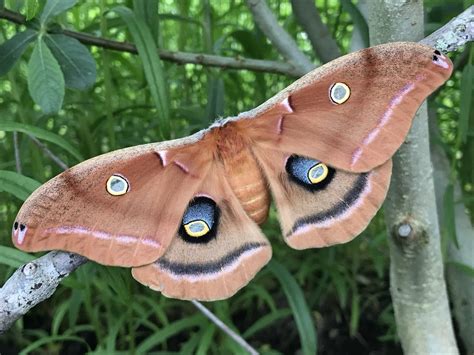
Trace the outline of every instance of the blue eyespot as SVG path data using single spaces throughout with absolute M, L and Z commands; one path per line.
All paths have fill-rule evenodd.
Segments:
M 305 157 L 296 155 L 292 155 L 287 160 L 285 168 L 291 180 L 304 187 L 312 191 L 319 190 L 325 188 L 333 178 L 335 170 L 323 163 L 315 159 Z
M 186 242 L 197 243 L 207 242 L 215 237 L 219 216 L 219 211 L 215 202 L 210 198 L 202 196 L 198 196 L 191 201 L 183 216 L 181 226 L 179 230 L 179 234 Z

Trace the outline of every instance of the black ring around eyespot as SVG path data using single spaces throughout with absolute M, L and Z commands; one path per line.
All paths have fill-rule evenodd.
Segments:
M 335 173 L 335 169 L 327 165 L 328 173 L 325 179 L 318 183 L 313 184 L 306 182 L 302 180 L 293 173 L 292 174 L 293 169 L 293 165 L 303 160 L 308 158 L 303 157 L 295 154 L 292 154 L 287 160 L 285 165 L 285 169 L 291 181 L 308 190 L 312 192 L 323 190 L 328 186 L 334 177 Z
M 186 231 L 184 226 L 185 224 L 183 220 L 181 222 L 180 227 L 178 231 L 178 235 L 185 241 L 191 243 L 197 244 L 202 243 L 207 243 L 216 237 L 219 223 L 220 213 L 219 209 L 215 201 L 210 198 L 203 196 L 197 196 L 190 202 L 183 217 L 190 208 L 195 207 L 201 206 L 211 208 L 213 215 L 212 217 L 213 221 L 212 225 L 209 225 L 209 232 L 203 236 L 197 237 L 190 236 Z

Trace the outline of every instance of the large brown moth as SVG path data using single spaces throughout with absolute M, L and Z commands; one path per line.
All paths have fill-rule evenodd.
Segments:
M 13 225 L 13 243 L 25 251 L 66 250 L 80 254 L 101 264 L 130 267 L 136 280 L 167 296 L 183 299 L 214 300 L 230 297 L 248 282 L 271 258 L 271 246 L 257 225 L 266 219 L 272 196 L 277 208 L 283 237 L 288 245 L 297 249 L 323 247 L 350 241 L 365 228 L 383 202 L 389 185 L 392 166 L 391 157 L 404 140 L 416 111 L 426 97 L 447 80 L 452 71 L 452 62 L 439 52 L 423 45 L 412 43 L 390 43 L 366 49 L 344 56 L 310 72 L 257 108 L 234 117 L 219 120 L 206 129 L 186 138 L 132 147 L 111 152 L 86 161 L 57 176 L 35 191 L 23 205 Z

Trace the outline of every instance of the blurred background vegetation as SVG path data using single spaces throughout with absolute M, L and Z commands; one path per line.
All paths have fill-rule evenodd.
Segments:
M 4 173 L 17 171 L 13 131 L 21 132 L 16 135 L 22 175 L 43 183 L 63 170 L 29 137 L 36 136 L 58 157 L 70 166 L 90 157 L 122 147 L 186 136 L 208 126 L 218 117 L 232 116 L 258 105 L 296 79 L 287 75 L 151 60 L 129 53 L 88 46 L 97 67 L 97 77 L 92 86 L 84 90 L 66 89 L 60 112 L 46 114 L 32 100 L 28 86 L 28 64 L 32 51 L 31 44 L 12 69 L 0 77 L 0 280 L 5 281 L 19 265 L 31 257 L 13 249 L 9 234 L 15 215 L 34 182 Z M 262 227 L 273 245 L 275 263 L 261 271 L 251 283 L 231 299 L 207 304 L 212 311 L 263 353 L 292 353 L 315 345 L 296 324 L 302 321 L 318 339 L 318 352 L 322 354 L 400 354 L 389 290 L 387 234 L 381 211 L 362 235 L 349 244 L 321 250 L 296 251 L 287 247 L 281 237 L 275 210 L 271 210 L 270 220 Z M 52 298 L 33 309 L 0 338 L 0 353 L 15 354 L 19 352 L 79 354 L 87 351 L 99 353 L 242 353 L 241 348 L 211 323 L 188 302 L 168 299 L 135 282 L 128 270 L 101 266 L 90 262 L 68 277 Z M 257 27 L 244 1 L 179 0 L 133 1 L 85 0 L 53 18 L 49 26 L 53 30 L 59 26 L 105 38 L 138 43 L 167 50 L 281 61 L 281 56 Z M 470 48 L 452 56 L 456 70 L 445 86 L 430 98 L 430 108 L 441 132 L 435 143 L 442 146 L 449 159 L 452 182 L 460 180 L 463 192 L 461 202 L 448 192 L 444 197 L 443 230 L 451 236 L 454 203 L 464 203 L 471 217 L 474 206 L 474 155 L 472 95 L 473 54 Z M 355 4 L 349 1 L 316 0 L 316 6 L 323 21 L 343 54 L 350 51 L 354 31 L 365 32 L 366 26 Z M 315 55 L 306 35 L 296 21 L 289 0 L 267 0 L 269 5 L 281 24 L 297 42 L 301 50 L 318 66 L 322 60 Z M 464 10 L 470 1 L 454 0 L 426 0 L 426 34 L 430 33 Z M 38 17 L 46 1 L 4 1 L 7 9 L 26 15 L 28 19 Z M 26 27 L 0 18 L 0 42 L 4 42 Z M 139 39 L 137 24 L 153 35 Z M 147 70 L 156 73 L 154 84 L 147 82 Z M 128 7 L 131 11 L 113 10 L 118 6 Z

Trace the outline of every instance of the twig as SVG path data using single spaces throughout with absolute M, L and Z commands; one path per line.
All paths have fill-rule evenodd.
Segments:
M 14 151 L 15 159 L 16 171 L 19 175 L 20 174 L 22 173 L 22 169 L 21 162 L 20 153 L 18 143 L 18 134 L 15 130 L 13 133 L 13 139 Z
M 446 52 L 454 51 L 469 42 L 474 40 L 474 5 L 472 5 L 462 13 L 451 20 L 450 22 L 419 42 Z
M 35 137 L 31 135 L 27 136 L 47 155 L 61 168 L 64 170 L 68 169 L 68 166 L 58 157 L 48 149 L 46 145 L 45 145 Z
M 247 0 L 247 5 L 253 14 L 254 20 L 261 30 L 267 36 L 277 49 L 282 56 L 306 73 L 315 67 L 311 62 L 301 51 L 294 40 L 278 23 L 276 18 L 264 0 Z
M 306 32 L 314 50 L 323 63 L 328 62 L 340 56 L 341 52 L 336 42 L 331 35 L 326 25 L 322 21 L 317 9 L 313 0 L 291 0 L 293 12 L 298 22 Z
M 87 261 L 87 259 L 76 254 L 58 251 L 54 251 L 24 265 L 15 271 L 0 290 L 0 335 L 8 330 L 16 320 L 25 314 L 33 307 L 37 304 L 50 297 L 55 291 L 61 280 Z
M 193 305 L 197 308 L 209 319 L 217 326 L 234 340 L 252 355 L 258 355 L 258 352 L 240 336 L 231 329 L 210 311 L 202 304 L 198 301 L 192 300 Z
M 280 74 L 295 77 L 299 77 L 307 72 L 296 66 L 288 63 L 266 60 L 251 59 L 238 56 L 234 58 L 230 57 L 196 53 L 175 51 L 159 50 L 160 59 L 180 64 L 190 63 L 229 69 L 244 69 L 254 71 Z M 86 33 L 68 30 L 61 30 L 62 33 L 77 40 L 86 45 L 91 45 L 107 49 L 135 54 L 138 53 L 135 45 L 131 43 L 112 40 L 94 36 Z M 0 19 L 4 19 L 17 24 L 27 25 L 27 21 L 23 15 L 6 9 L 0 10 Z

